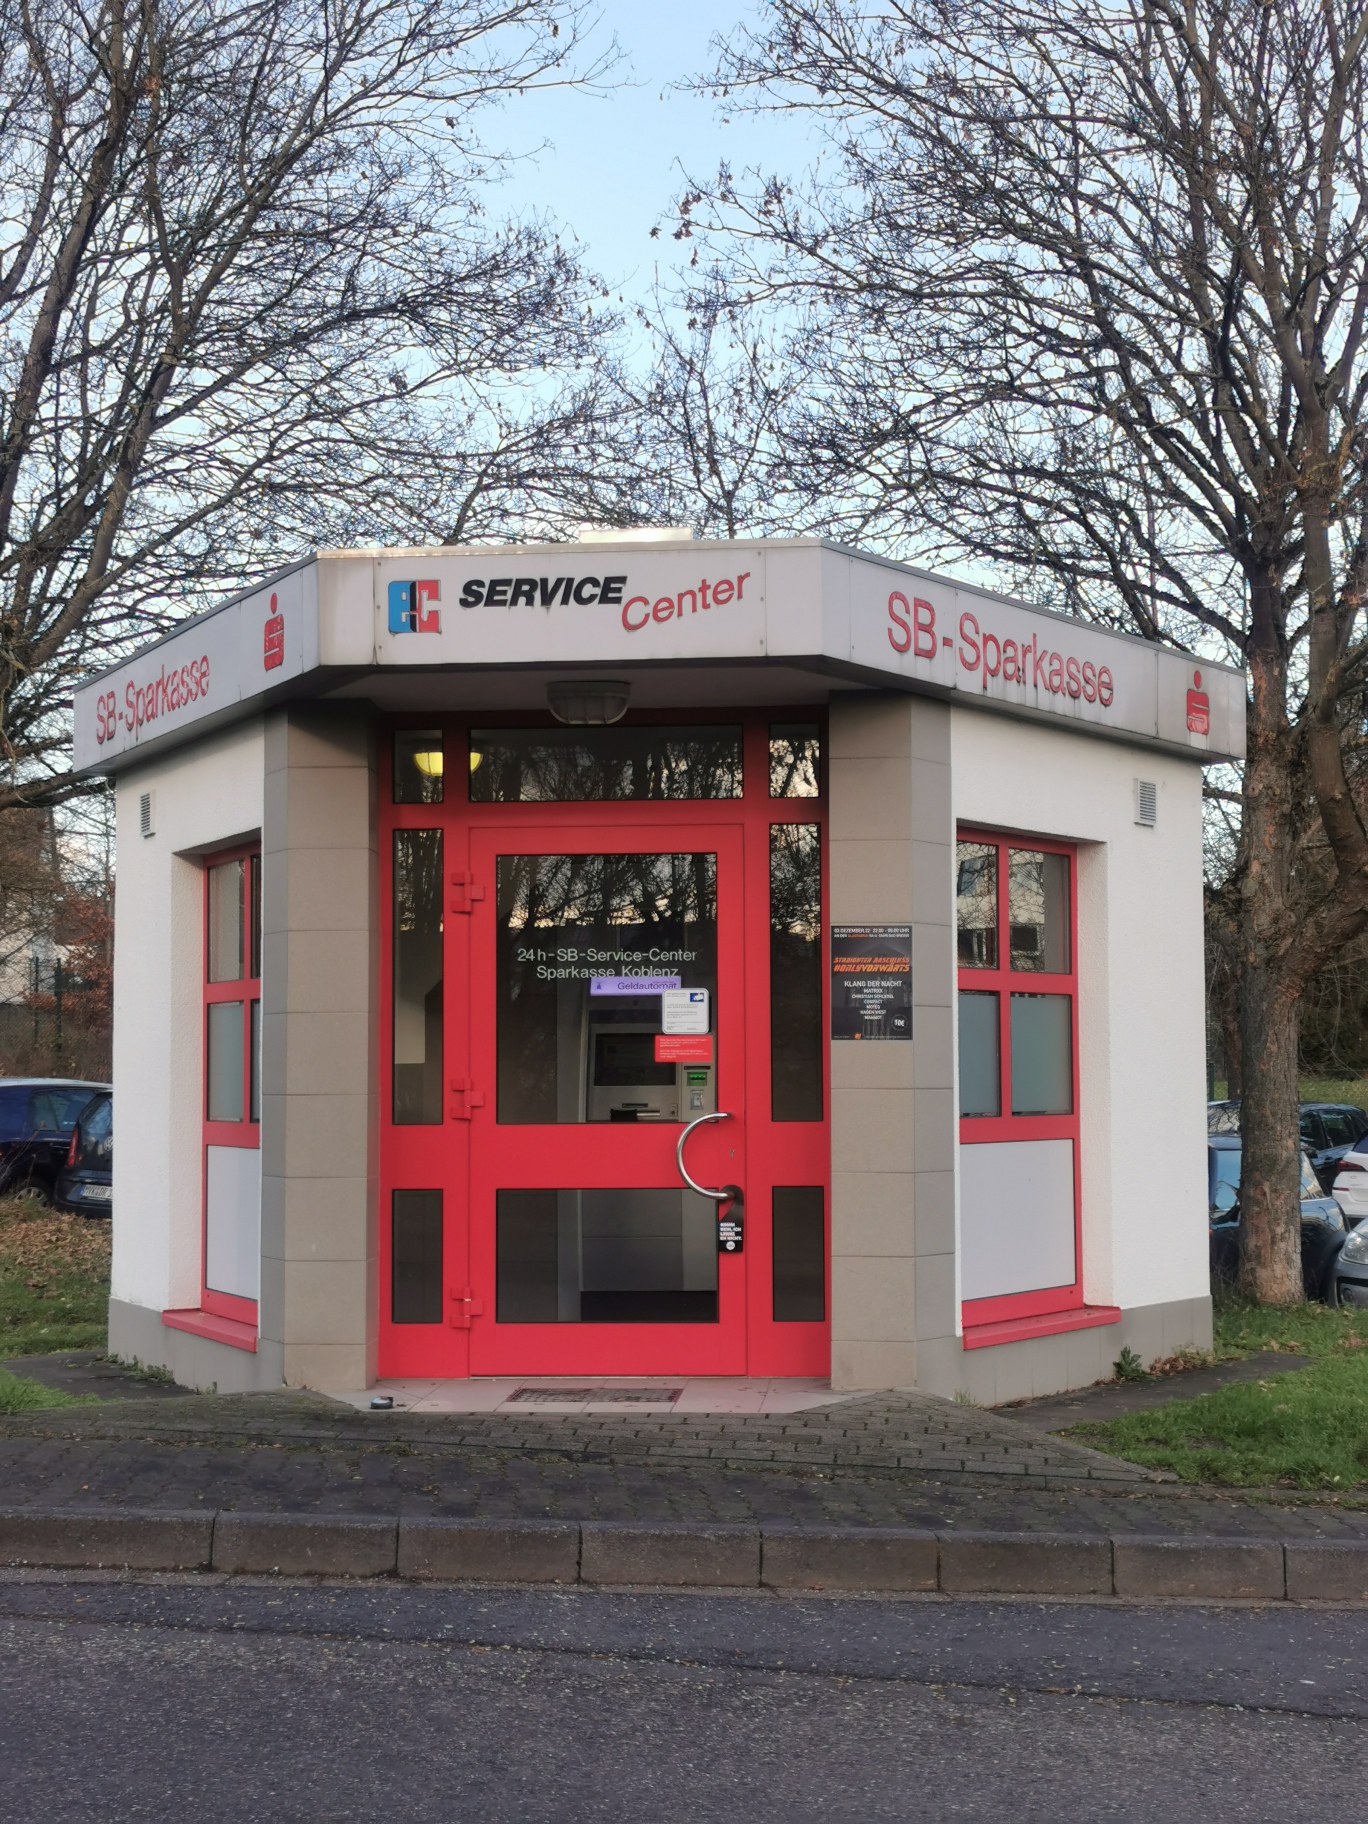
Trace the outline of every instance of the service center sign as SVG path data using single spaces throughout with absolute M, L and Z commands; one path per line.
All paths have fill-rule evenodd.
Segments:
M 382 665 L 620 664 L 765 658 L 922 682 L 962 696 L 1222 754 L 1243 751 L 1244 683 L 1237 674 L 1014 602 L 808 541 L 775 541 L 752 546 L 689 544 L 659 549 L 584 545 L 492 549 L 454 557 L 420 554 L 377 561 L 374 661 Z
M 291 694 L 279 686 L 308 679 L 311 692 L 327 691 L 330 673 L 355 679 L 371 668 L 612 667 L 628 677 L 637 666 L 766 661 L 875 687 L 919 683 L 958 699 L 1133 735 L 1216 758 L 1243 754 L 1245 687 L 1242 675 L 935 577 L 806 539 L 747 543 L 593 544 L 323 554 L 198 619 L 76 693 L 76 765 L 93 769 L 194 726 Z

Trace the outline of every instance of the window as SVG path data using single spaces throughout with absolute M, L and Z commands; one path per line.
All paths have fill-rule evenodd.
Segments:
M 820 729 L 815 723 L 772 724 L 769 731 L 769 795 L 774 798 L 816 798 L 820 792 L 821 756 Z
M 260 1265 L 261 856 L 256 849 L 212 858 L 205 869 L 203 1186 L 204 1200 L 202 1310 L 255 1327 Z
M 1041 1314 L 1082 1304 L 1078 1255 L 1078 1156 L 1074 853 L 1063 845 L 973 833 L 958 842 L 956 877 L 962 1277 L 966 1324 Z
M 821 1121 L 823 1114 L 823 1067 L 820 825 L 788 823 L 770 826 L 770 1026 L 772 1119 L 776 1121 Z
M 397 1125 L 440 1125 L 442 1118 L 442 1073 L 444 1001 L 442 881 L 443 839 L 442 830 L 401 830 L 394 832 L 393 900 L 392 1119 Z
M 663 727 L 616 725 L 598 728 L 472 729 L 470 739 L 470 799 L 475 803 L 728 799 L 742 795 L 742 740 L 739 726 Z

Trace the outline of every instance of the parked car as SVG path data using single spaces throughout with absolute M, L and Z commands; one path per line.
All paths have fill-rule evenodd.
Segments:
M 1357 1228 L 1368 1215 L 1368 1138 L 1361 1141 L 1340 1160 L 1332 1189 L 1349 1229 Z
M 54 1200 L 59 1210 L 94 1217 L 109 1217 L 112 1213 L 112 1093 L 102 1090 L 91 1097 L 80 1112 L 73 1129 L 66 1161 L 57 1179 Z
M 1238 1134 L 1208 1135 L 1209 1202 L 1209 1256 L 1212 1275 L 1234 1281 L 1239 1264 L 1241 1140 Z M 1305 1296 L 1310 1300 L 1332 1299 L 1336 1259 L 1345 1240 L 1345 1221 L 1334 1198 L 1325 1196 L 1307 1155 L 1303 1153 L 1301 1185 L 1301 1258 Z
M 1329 1195 L 1341 1161 L 1357 1143 L 1368 1136 L 1368 1112 L 1355 1105 L 1309 1102 L 1300 1104 L 1300 1136 L 1302 1148 L 1308 1155 L 1325 1194 Z M 1208 1135 L 1238 1134 L 1240 1130 L 1240 1101 L 1228 1100 L 1208 1103 Z
M 75 1121 L 94 1093 L 111 1089 L 109 1084 L 54 1078 L 0 1078 L 0 1195 L 25 1196 L 45 1205 L 52 1202 L 58 1177 L 67 1157 Z
M 1362 1224 L 1350 1233 L 1335 1257 L 1327 1288 L 1327 1302 L 1332 1305 L 1368 1307 L 1368 1224 Z

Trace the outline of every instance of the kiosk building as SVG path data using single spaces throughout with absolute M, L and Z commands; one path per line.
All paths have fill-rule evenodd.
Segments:
M 394 1376 L 823 1375 L 845 1389 L 911 1386 L 992 1403 L 1094 1381 L 1127 1344 L 1145 1358 L 1208 1343 L 1201 768 L 1243 755 L 1245 688 L 1239 673 L 818 539 L 705 542 L 646 532 L 554 545 L 318 552 L 185 624 L 76 693 L 76 764 L 117 780 L 114 1080 L 117 1134 L 110 1347 L 198 1386 L 357 1390 Z

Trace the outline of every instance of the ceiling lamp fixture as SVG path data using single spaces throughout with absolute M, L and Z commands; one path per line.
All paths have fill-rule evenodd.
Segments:
M 627 711 L 631 687 L 629 682 L 597 680 L 577 680 L 550 684 L 547 688 L 547 702 L 552 715 L 563 724 L 578 726 L 602 726 L 617 723 Z

